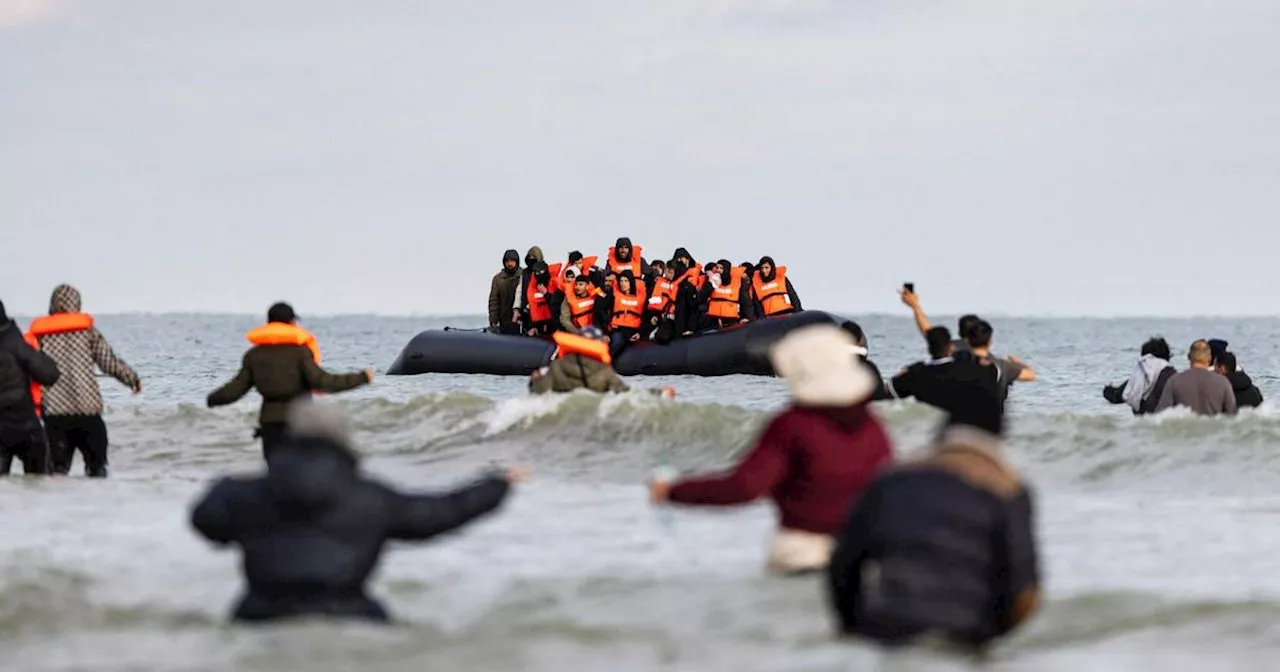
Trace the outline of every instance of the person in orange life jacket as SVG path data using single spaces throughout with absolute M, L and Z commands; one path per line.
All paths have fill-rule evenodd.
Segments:
M 259 415 L 259 426 L 254 436 L 261 439 L 264 456 L 268 461 L 275 448 L 285 440 L 287 431 L 287 411 L 290 401 L 308 398 L 312 392 L 337 393 L 365 385 L 373 381 L 372 369 L 346 374 L 331 374 L 319 366 L 320 352 L 314 336 L 297 325 L 297 315 L 288 303 L 275 303 L 268 311 L 266 324 L 251 331 L 245 336 L 254 346 L 243 355 L 241 367 L 233 379 L 208 395 L 207 406 L 215 407 L 234 403 L 255 387 L 263 399 Z
M 22 462 L 24 474 L 49 474 L 49 448 L 38 414 L 38 404 L 32 392 L 41 391 L 41 386 L 51 386 L 59 382 L 60 372 L 55 361 L 36 347 L 31 337 L 25 337 L 14 321 L 7 316 L 4 305 L 0 301 L 0 474 L 6 475 L 10 472 L 14 456 Z
M 703 287 L 698 296 L 699 306 L 705 311 L 703 326 L 707 329 L 718 329 L 749 321 L 754 315 L 750 292 L 742 274 L 742 269 L 735 269 L 729 261 L 721 259 L 717 264 L 719 276 Z
M 639 288 L 636 280 L 629 270 L 623 270 L 617 277 L 616 289 L 610 294 L 610 353 L 614 358 L 630 342 L 639 341 L 646 299 L 643 290 Z
M 139 395 L 142 388 L 138 375 L 126 362 L 117 356 L 107 340 L 94 325 L 92 316 L 81 311 L 81 295 L 75 287 L 63 283 L 55 288 L 50 299 L 48 316 L 34 319 L 29 326 L 28 334 L 35 339 L 41 351 L 47 354 L 57 363 L 62 375 L 58 382 L 43 391 L 41 403 L 45 430 L 49 438 L 50 468 L 53 473 L 68 474 L 77 450 L 82 454 L 86 475 L 93 478 L 107 477 L 109 438 L 102 416 L 104 408 L 100 388 L 94 372 L 95 366 Z
M 614 247 L 610 248 L 605 257 L 605 265 L 607 270 L 613 271 L 615 276 L 624 270 L 630 270 L 634 279 L 642 278 L 651 272 L 648 265 L 640 253 L 641 249 L 633 246 L 629 237 L 619 237 L 616 242 Z
M 549 287 L 551 283 L 551 274 L 545 262 L 536 262 L 526 290 L 527 318 L 524 324 L 525 334 L 529 336 L 549 336 L 554 320 L 550 303 L 551 299 Z
M 753 306 L 757 316 L 769 317 L 803 311 L 800 300 L 790 280 L 787 276 L 785 267 L 779 268 L 771 257 L 763 256 L 756 268 L 757 272 L 752 279 Z
M 676 272 L 682 265 L 673 260 L 664 266 L 663 274 L 655 280 L 649 294 L 645 315 L 645 336 L 661 344 L 669 343 L 676 335 L 674 323 L 675 303 L 677 293 Z
M 572 284 L 572 294 L 562 301 L 559 317 L 559 324 L 560 330 L 570 333 L 575 333 L 583 327 L 594 325 L 598 323 L 596 315 L 597 292 L 588 275 L 583 274 L 575 277 Z
M 519 296 L 520 304 L 518 321 L 522 324 L 521 333 L 528 330 L 531 323 L 528 304 L 528 287 L 534 272 L 534 266 L 539 262 L 545 262 L 542 250 L 537 246 L 532 246 L 527 252 L 525 258 L 525 267 L 521 273 L 521 280 Z

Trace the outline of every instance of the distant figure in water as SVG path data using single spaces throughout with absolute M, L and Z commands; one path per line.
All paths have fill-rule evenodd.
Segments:
M 557 346 L 556 356 L 549 365 L 534 371 L 530 378 L 529 389 L 533 394 L 542 394 L 550 392 L 569 392 L 580 389 L 603 393 L 629 391 L 629 387 L 621 379 L 612 367 L 612 360 L 609 350 L 609 338 L 596 326 L 587 326 L 578 330 L 577 335 L 559 331 L 553 334 L 553 339 Z
M 1251 377 L 1238 367 L 1236 356 L 1230 352 L 1223 352 L 1215 358 L 1215 370 L 1226 378 L 1231 383 L 1238 408 L 1255 407 L 1261 405 L 1264 399 L 1262 393 L 1253 383 Z
M 767 495 L 773 499 L 779 514 L 779 526 L 768 551 L 768 569 L 782 573 L 818 572 L 827 565 L 839 529 L 851 505 L 876 473 L 892 460 L 891 443 L 881 423 L 867 406 L 879 382 L 867 367 L 849 355 L 854 342 L 847 331 L 833 325 L 816 325 L 795 330 L 779 341 L 769 353 L 774 369 L 788 384 L 794 404 L 770 421 L 753 450 L 729 473 L 671 483 L 657 480 L 650 483 L 651 502 L 722 506 L 741 505 Z
M 1040 601 L 1039 572 L 1032 495 L 1017 473 L 1005 461 L 1000 441 L 1003 425 L 999 393 L 986 384 L 975 384 L 962 403 L 953 406 L 946 426 L 932 449 L 881 474 L 864 492 L 841 531 L 828 571 L 828 590 L 841 634 L 864 637 L 890 646 L 910 644 L 925 636 L 936 635 L 962 646 L 980 648 L 1022 625 L 1036 610 Z
M 1156 413 L 1179 405 L 1188 407 L 1197 415 L 1215 416 L 1220 414 L 1235 415 L 1238 409 L 1234 390 L 1229 380 L 1212 369 L 1212 351 L 1208 343 L 1199 339 L 1193 343 L 1188 353 L 1190 368 L 1171 377 L 1157 405 Z
M 1104 387 L 1103 397 L 1112 404 L 1127 404 L 1136 416 L 1154 413 L 1168 382 L 1177 372 L 1171 363 L 1171 351 L 1166 339 L 1154 337 L 1143 344 L 1135 370 L 1123 385 L 1108 385 Z
M 218 544 L 235 544 L 241 548 L 248 590 L 232 616 L 238 621 L 264 621 L 292 617 L 319 616 L 389 620 L 386 610 L 365 592 L 365 582 L 376 567 L 385 544 L 390 540 L 423 541 L 459 527 L 498 508 L 508 495 L 510 484 L 524 479 L 523 469 L 491 473 L 475 483 L 443 495 L 405 494 L 363 476 L 358 469 L 358 459 L 349 442 L 346 416 L 335 406 L 306 400 L 294 402 L 289 408 L 286 440 L 276 448 L 263 477 L 223 478 L 195 506 L 190 522 L 201 535 Z

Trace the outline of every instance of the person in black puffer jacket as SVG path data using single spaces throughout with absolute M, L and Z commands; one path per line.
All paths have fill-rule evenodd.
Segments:
M 1236 356 L 1230 352 L 1223 352 L 1217 356 L 1215 367 L 1218 373 L 1225 376 L 1232 386 L 1238 408 L 1261 406 L 1264 399 L 1262 393 L 1253 383 L 1251 377 L 1238 367 Z
M 32 381 L 43 386 L 54 385 L 59 379 L 60 373 L 54 360 L 31 346 L 24 337 L 14 321 L 7 316 L 4 305 L 0 301 L 0 474 L 10 474 L 13 458 L 17 457 L 22 462 L 24 474 L 48 474 L 49 450 L 31 392 Z
M 423 541 L 450 531 L 495 510 L 508 496 L 510 484 L 525 477 L 521 469 L 492 473 L 470 485 L 442 495 L 405 494 L 361 475 L 357 457 L 349 445 L 346 416 L 334 405 L 300 399 L 289 408 L 287 441 L 276 448 L 263 477 L 221 479 L 205 494 L 191 512 L 191 525 L 204 537 L 220 545 L 235 544 L 241 548 L 248 589 L 232 615 L 238 621 L 265 621 L 291 617 L 325 616 L 389 621 L 384 606 L 365 592 L 365 583 L 377 564 L 388 540 Z

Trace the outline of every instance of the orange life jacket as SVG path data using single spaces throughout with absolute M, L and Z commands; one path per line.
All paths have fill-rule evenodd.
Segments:
M 566 297 L 565 301 L 570 305 L 572 323 L 576 328 L 580 328 L 594 324 L 594 307 L 596 298 L 594 292 L 585 298 L 580 298 L 575 295 L 570 297 Z
M 246 333 L 246 338 L 252 345 L 305 345 L 311 352 L 314 360 L 317 365 L 321 363 L 321 355 L 317 340 L 312 333 L 294 324 L 279 322 L 270 322 Z
M 674 312 L 676 290 L 677 286 L 675 282 L 669 281 L 664 278 L 660 278 L 655 281 L 653 294 L 648 298 L 648 309 L 661 315 L 667 315 Z
M 548 266 L 550 278 L 548 285 L 548 293 L 554 293 L 558 291 L 563 291 L 564 285 L 562 275 L 562 269 L 563 265 L 559 262 Z
M 84 313 L 56 313 L 40 317 L 33 320 L 24 336 L 24 340 L 35 349 L 40 350 L 39 338 L 48 335 L 88 330 L 93 328 L 94 321 L 91 315 Z M 30 385 L 30 392 L 38 415 L 42 415 L 43 387 L 33 380 Z
M 608 249 L 607 262 L 607 268 L 616 274 L 620 274 L 624 270 L 630 270 L 634 278 L 638 280 L 642 277 L 641 261 L 643 248 L 639 246 L 632 246 L 631 261 L 623 263 L 616 259 L 614 246 Z
M 608 345 L 604 342 L 565 332 L 555 332 L 552 336 L 553 340 L 557 346 L 556 357 L 561 358 L 570 354 L 578 354 L 606 364 L 611 364 L 611 358 Z
M 569 269 L 574 269 L 576 275 L 581 275 L 589 273 L 596 264 L 598 257 L 594 256 L 585 257 L 577 264 L 563 263 L 562 270 L 559 274 L 563 284 L 566 280 L 565 275 Z
M 636 293 L 631 295 L 615 292 L 613 296 L 614 304 L 611 325 L 611 329 L 622 328 L 639 329 L 642 324 L 642 318 L 646 303 L 646 297 L 643 289 L 637 288 Z
M 753 289 L 756 299 L 761 305 L 765 316 L 770 316 L 787 311 L 793 308 L 786 284 L 786 266 L 775 267 L 774 279 L 767 282 L 763 281 L 758 273 L 753 278 Z
M 730 281 L 714 289 L 711 294 L 709 301 L 707 315 L 712 318 L 723 319 L 740 319 L 740 302 L 742 287 L 742 279 L 746 270 L 740 266 L 735 266 L 730 272 Z
M 536 278 L 531 277 L 527 287 L 527 296 L 530 318 L 531 322 L 538 323 L 550 321 L 552 317 L 549 301 L 549 291 L 539 291 Z

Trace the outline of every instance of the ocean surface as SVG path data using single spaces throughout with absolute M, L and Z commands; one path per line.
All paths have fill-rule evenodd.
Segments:
M 646 502 L 645 475 L 665 456 L 683 470 L 727 465 L 787 398 L 782 380 L 755 377 L 631 379 L 638 386 L 674 385 L 680 396 L 668 401 L 645 394 L 530 398 L 520 378 L 443 375 L 380 377 L 368 388 L 333 397 L 350 407 L 367 470 L 401 486 L 433 490 L 467 478 L 492 462 L 529 465 L 534 473 L 498 514 L 449 538 L 390 548 L 372 586 L 400 621 L 391 628 L 310 624 L 255 630 L 226 625 L 225 618 L 240 589 L 237 552 L 213 548 L 192 533 L 188 507 L 214 477 L 261 468 L 258 443 L 251 437 L 258 402 L 255 392 L 231 408 L 205 409 L 204 395 L 234 374 L 257 316 L 103 315 L 98 326 L 145 381 L 139 397 L 104 377 L 112 444 L 110 480 L 84 480 L 78 458 L 71 478 L 0 481 L 0 649 L 14 670 L 655 670 L 995 670 L 1274 669 L 1280 638 L 1280 418 L 1267 404 L 1236 419 L 1199 419 L 1177 412 L 1142 420 L 1100 398 L 1102 384 L 1126 377 L 1146 336 L 1163 333 L 1179 354 L 1196 338 L 1223 337 L 1269 399 L 1280 395 L 1279 319 L 1116 320 L 996 318 L 995 351 L 1019 355 L 1039 371 L 1040 381 L 1015 385 L 1009 406 L 1009 456 L 1035 485 L 1047 605 L 1026 629 L 979 661 L 928 648 L 891 653 L 834 640 L 820 580 L 770 578 L 763 571 L 765 541 L 774 520 L 769 504 L 726 510 L 657 511 Z M 329 370 L 386 369 L 413 335 L 427 328 L 480 326 L 482 317 L 408 318 L 346 316 L 305 320 L 320 339 Z M 922 343 L 905 317 L 863 317 L 874 361 L 888 374 L 923 355 Z M 937 413 L 908 401 L 878 404 L 901 454 L 919 450 L 939 421 Z

